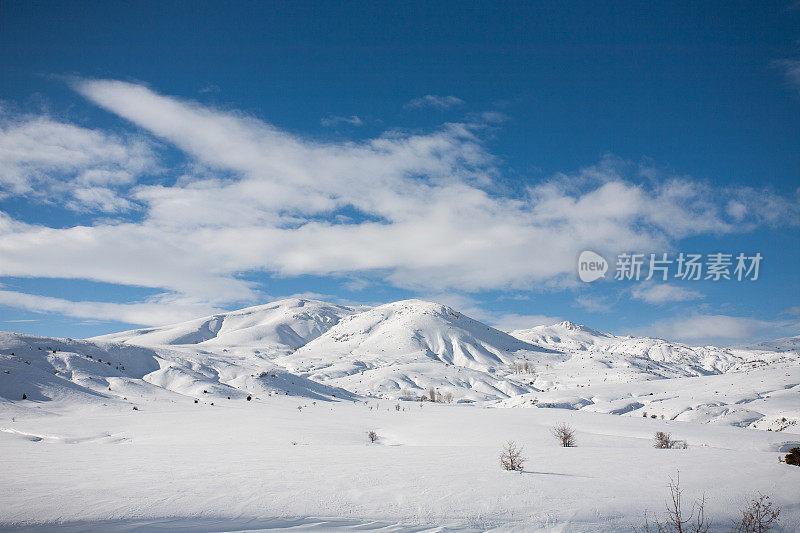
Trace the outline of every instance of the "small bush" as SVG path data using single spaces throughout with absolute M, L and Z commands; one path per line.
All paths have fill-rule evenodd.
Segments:
M 565 423 L 561 423 L 560 425 L 556 426 L 551 430 L 553 435 L 559 442 L 562 447 L 575 447 L 575 433 L 574 429 L 569 426 Z
M 704 512 L 705 496 L 696 501 L 688 516 L 685 515 L 682 503 L 682 489 L 680 489 L 679 472 L 674 481 L 670 478 L 670 499 L 666 505 L 666 512 L 663 523 L 656 517 L 653 525 L 649 522 L 645 513 L 644 533 L 708 533 L 711 524 L 710 520 L 706 520 Z
M 742 511 L 742 519 L 734 523 L 733 533 L 766 533 L 776 526 L 779 518 L 780 508 L 773 508 L 768 496 L 760 495 L 751 500 L 747 508 Z
M 785 462 L 789 465 L 800 466 L 800 447 L 793 447 L 789 453 L 785 455 Z
M 250 395 L 248 395 L 246 399 L 247 401 L 251 401 L 252 400 L 252 396 Z
M 371 430 L 367 433 L 368 439 L 369 439 L 371 443 L 375 443 L 379 438 L 378 434 L 375 431 Z
M 22 399 L 25 400 L 27 399 L 27 394 L 24 393 L 22 396 Z
M 526 459 L 522 454 L 522 449 L 518 447 L 513 441 L 508 441 L 502 450 L 499 458 L 502 468 L 508 471 L 522 471 L 524 463 Z
M 655 433 L 654 440 L 654 447 L 662 449 L 686 449 L 688 446 L 686 441 L 671 440 L 671 434 L 666 432 L 659 431 Z

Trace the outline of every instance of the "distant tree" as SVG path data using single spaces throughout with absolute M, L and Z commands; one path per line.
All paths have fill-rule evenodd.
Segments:
M 760 495 L 751 500 L 747 508 L 742 511 L 742 517 L 739 521 L 734 523 L 733 533 L 766 533 L 776 526 L 779 519 L 780 508 L 773 508 L 768 496 Z
M 551 431 L 553 436 L 557 439 L 562 447 L 575 447 L 575 433 L 574 429 L 565 423 L 561 423 L 560 425 L 553 427 Z
M 522 471 L 524 463 L 526 459 L 522 454 L 522 449 L 517 446 L 515 442 L 511 441 L 508 441 L 502 450 L 499 458 L 502 468 L 508 471 Z
M 372 443 L 376 442 L 379 438 L 378 434 L 375 431 L 371 430 L 367 433 L 369 441 Z
M 434 386 L 429 387 L 428 396 L 429 401 L 434 402 L 438 401 L 437 400 L 437 393 Z
M 252 400 L 252 396 L 250 395 L 249 394 L 246 398 L 247 401 L 251 401 Z
M 407 401 L 411 401 L 417 398 L 416 397 L 416 396 L 412 390 L 408 389 L 403 389 L 401 393 L 401 394 L 400 398 Z

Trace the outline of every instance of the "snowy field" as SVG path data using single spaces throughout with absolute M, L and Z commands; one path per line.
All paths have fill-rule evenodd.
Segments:
M 136 411 L 120 402 L 47 410 L 3 410 L 0 465 L 6 481 L 0 489 L 0 521 L 4 528 L 78 530 L 89 528 L 123 531 L 155 529 L 217 530 L 311 528 L 326 519 L 330 527 L 409 531 L 444 526 L 452 530 L 567 531 L 629 531 L 643 521 L 644 512 L 661 511 L 668 495 L 667 480 L 679 471 L 687 500 L 707 496 L 707 513 L 724 532 L 748 497 L 758 492 L 769 494 L 782 509 L 781 520 L 787 532 L 800 528 L 800 469 L 777 463 L 778 451 L 800 441 L 800 435 L 554 409 L 489 409 L 466 405 L 426 404 L 388 401 L 318 402 L 279 398 L 194 403 L 190 400 L 156 399 L 140 404 Z M 497 453 L 508 438 L 522 445 L 528 459 L 521 474 L 500 470 Z M 577 429 L 577 448 L 560 448 L 550 434 L 550 427 L 564 420 Z M 653 449 L 652 434 L 661 429 L 689 442 L 687 450 Z M 369 444 L 366 431 L 375 430 L 380 437 L 376 444 Z
M 766 493 L 780 509 L 783 531 L 800 531 L 800 468 L 778 463 L 778 458 L 800 443 L 800 370 L 797 337 L 739 348 L 691 347 L 658 339 L 616 337 L 569 323 L 505 334 L 437 303 L 406 301 L 373 308 L 350 308 L 303 300 L 290 300 L 174 325 L 80 341 L 0 333 L 0 529 L 42 531 L 259 531 L 630 531 L 643 525 L 645 515 L 662 517 L 670 479 L 680 473 L 685 508 L 704 495 L 713 531 L 727 531 L 751 497 Z M 521 473 L 502 470 L 497 456 L 508 439 L 520 445 L 527 460 Z M 576 429 L 577 447 L 563 449 L 551 435 L 551 427 L 564 422 Z M 655 449 L 654 432 L 663 430 L 688 443 L 688 449 Z M 431 393 L 453 395 L 453 403 L 406 400 Z M 522 360 L 530 365 L 520 372 L 513 367 Z M 376 443 L 368 441 L 369 430 L 378 434 Z

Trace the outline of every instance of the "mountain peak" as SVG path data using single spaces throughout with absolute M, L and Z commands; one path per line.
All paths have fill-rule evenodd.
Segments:
M 566 320 L 556 324 L 551 327 L 564 329 L 568 331 L 583 332 L 595 336 L 599 336 L 606 337 L 609 335 L 602 332 L 593 329 L 586 326 L 582 324 L 577 324 L 570 321 Z

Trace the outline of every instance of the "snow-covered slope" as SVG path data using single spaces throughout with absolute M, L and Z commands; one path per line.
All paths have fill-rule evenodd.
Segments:
M 797 337 L 730 348 L 694 347 L 661 339 L 615 336 L 568 322 L 505 333 L 440 304 L 418 300 L 400 301 L 372 308 L 356 308 L 303 299 L 290 299 L 168 326 L 130 331 L 81 341 L 2 334 L 0 338 L 0 396 L 13 401 L 27 393 L 29 400 L 78 396 L 101 401 L 174 394 L 208 401 L 257 395 L 286 394 L 317 398 L 353 398 L 359 396 L 415 399 L 432 396 L 451 401 L 494 401 L 523 396 L 502 405 L 529 405 L 533 399 L 568 408 L 588 408 L 619 414 L 643 411 L 649 402 L 625 403 L 626 394 L 637 395 L 649 382 L 787 368 L 790 375 L 800 360 Z M 794 410 L 772 404 L 744 414 L 752 394 L 792 397 L 793 391 L 777 394 L 786 385 L 779 374 L 766 373 L 762 385 L 744 396 L 724 393 L 712 399 L 696 391 L 696 386 L 660 387 L 678 400 L 663 403 L 665 416 L 688 417 L 687 411 L 712 413 L 699 418 L 737 424 L 781 418 L 800 420 L 800 401 Z
M 507 397 L 531 390 L 529 383 L 510 377 L 508 366 L 515 361 L 529 361 L 532 365 L 565 360 L 563 354 L 527 343 L 468 317 L 444 305 L 418 300 L 407 300 L 384 305 L 343 318 L 336 326 L 290 355 L 276 359 L 276 363 L 314 380 L 339 386 L 360 394 L 394 397 L 421 397 L 430 387 L 439 388 L 439 393 L 452 393 L 455 399 L 486 399 Z
M 36 407 L 39 402 L 53 400 L 78 401 L 82 403 L 127 402 L 133 404 L 144 399 L 160 399 L 170 401 L 196 399 L 205 403 L 229 399 L 235 400 L 258 395 L 290 395 L 318 399 L 353 398 L 348 392 L 291 374 L 264 358 L 256 356 L 243 357 L 200 351 L 177 350 L 84 340 L 62 339 L 0 332 L 0 402 L 18 402 L 18 408 Z
M 617 336 L 597 331 L 585 326 L 566 321 L 550 326 L 539 326 L 529 329 L 513 331 L 511 335 L 531 343 L 557 350 L 578 354 L 587 361 L 594 360 L 606 361 L 610 364 L 623 364 L 653 376 L 668 377 L 702 375 L 728 371 L 748 357 L 747 350 L 735 350 L 731 348 L 720 348 L 712 346 L 696 347 L 677 342 L 673 342 L 658 338 Z
M 706 423 L 779 431 L 800 432 L 800 368 L 796 362 L 783 362 L 715 375 L 653 380 L 641 380 L 628 383 L 596 383 L 582 387 L 557 389 L 530 393 L 505 400 L 498 405 L 504 407 L 521 407 L 552 408 L 598 412 L 626 416 Z
M 244 346 L 279 352 L 296 349 L 328 330 L 342 318 L 363 309 L 331 304 L 314 300 L 291 298 L 226 313 L 222 313 L 172 325 L 134 330 L 97 337 L 92 340 L 124 343 L 145 346 L 192 345 L 227 348 Z

